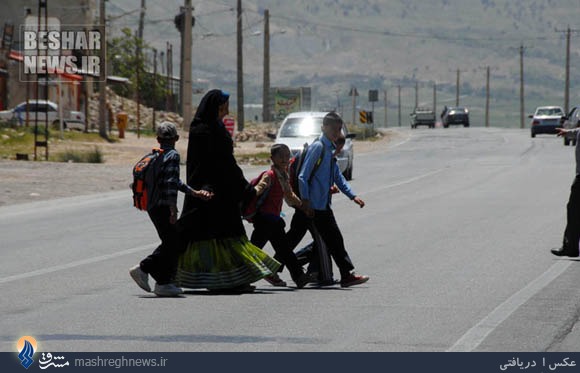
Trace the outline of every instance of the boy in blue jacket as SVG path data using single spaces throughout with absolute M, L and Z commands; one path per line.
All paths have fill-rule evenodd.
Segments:
M 341 177 L 334 155 L 334 142 L 340 137 L 343 121 L 338 114 L 331 112 L 326 115 L 323 121 L 321 138 L 310 145 L 298 177 L 299 188 L 304 210 L 322 237 L 332 257 L 339 269 L 341 277 L 340 283 L 342 287 L 348 287 L 364 283 L 369 280 L 369 276 L 359 275 L 354 272 L 354 267 L 344 245 L 343 237 L 337 224 L 331 206 L 331 188 L 336 182 L 339 189 L 349 198 L 361 207 L 365 205 L 363 200 L 356 196 L 345 179 Z M 315 171 L 315 165 L 322 155 L 322 159 Z

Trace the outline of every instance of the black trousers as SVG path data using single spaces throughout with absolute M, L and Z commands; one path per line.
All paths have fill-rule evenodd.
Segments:
M 337 224 L 332 210 L 330 208 L 327 210 L 315 210 L 314 218 L 313 219 L 314 225 L 327 247 L 327 249 L 340 271 L 341 278 L 346 278 L 354 268 L 354 267 L 345 247 L 343 237 Z
M 291 227 L 287 234 L 287 239 L 290 246 L 293 250 L 298 245 L 305 235 L 308 230 L 311 234 L 314 241 L 297 253 L 303 254 L 303 262 L 309 263 L 307 272 L 317 272 L 320 281 L 329 281 L 333 279 L 333 275 L 331 258 L 326 248 L 327 244 L 324 245 L 325 249 L 321 250 L 318 244 L 320 240 L 318 230 L 313 225 L 313 220 L 307 217 L 302 210 L 296 209 L 291 222 Z
M 563 250 L 571 254 L 576 254 L 579 252 L 580 230 L 580 176 L 576 176 L 572 185 L 568 203 L 567 206 L 567 223 L 564 234 L 563 241 Z
M 294 214 L 291 221 L 290 228 L 286 234 L 286 238 L 289 246 L 293 251 L 296 247 L 304 237 L 306 233 L 310 228 L 311 221 L 302 210 L 294 209 Z
M 296 256 L 289 245 L 286 236 L 285 227 L 285 223 L 283 219 L 278 217 L 268 216 L 257 214 L 253 220 L 254 229 L 252 233 L 250 241 L 256 246 L 260 248 L 264 247 L 269 240 L 275 252 L 274 258 L 286 266 L 287 266 L 293 280 L 297 280 L 303 273 L 302 267 L 300 265 Z
M 170 210 L 168 206 L 160 206 L 152 208 L 148 213 L 158 233 L 161 243 L 150 256 L 141 261 L 140 266 L 143 271 L 151 275 L 159 285 L 167 284 L 173 281 L 175 274 L 179 257 L 185 251 L 185 245 L 183 240 L 181 240 L 175 225 L 170 223 Z

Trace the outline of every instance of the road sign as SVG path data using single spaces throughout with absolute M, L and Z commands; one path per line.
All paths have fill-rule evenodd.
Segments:
M 377 102 L 378 100 L 378 90 L 369 90 L 369 102 Z
M 231 137 L 234 138 L 235 125 L 235 121 L 233 118 L 227 117 L 228 118 L 224 118 L 223 122 L 227 131 L 229 132 Z
M 359 111 L 359 119 L 360 123 L 366 124 L 367 122 L 367 112 L 365 111 Z
M 359 96 L 357 89 L 354 87 L 352 88 L 351 89 L 349 93 L 349 96 Z

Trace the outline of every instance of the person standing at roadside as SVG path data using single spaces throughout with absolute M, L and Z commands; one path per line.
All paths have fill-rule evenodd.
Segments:
M 568 202 L 567 205 L 567 224 L 564 233 L 562 247 L 551 249 L 551 253 L 557 256 L 579 257 L 580 226 L 580 144 L 577 145 L 575 150 L 576 172 L 575 178 L 572 184 Z M 571 133 L 575 134 L 577 140 L 580 140 L 580 128 L 568 129 L 558 128 L 557 136 L 564 136 L 568 133 Z

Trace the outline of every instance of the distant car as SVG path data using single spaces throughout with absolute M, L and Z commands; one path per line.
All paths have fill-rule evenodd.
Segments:
M 295 112 L 287 115 L 281 124 L 274 142 L 286 144 L 291 149 L 292 155 L 296 155 L 302 150 L 305 143 L 311 144 L 315 139 L 321 136 L 321 129 L 324 117 L 328 112 Z M 341 153 L 337 155 L 338 164 L 341 172 L 347 180 L 352 180 L 354 155 L 352 139 L 357 135 L 349 133 L 347 126 L 343 124 L 342 131 L 346 139 L 346 143 Z
M 565 116 L 564 112 L 562 108 L 558 106 L 543 106 L 541 107 L 537 107 L 534 114 L 528 117 L 532 119 L 531 126 L 531 137 L 534 138 L 538 134 L 557 134 L 557 129 L 561 124 L 561 119 Z
M 411 128 L 414 129 L 421 125 L 425 125 L 430 128 L 434 128 L 435 126 L 436 119 L 434 111 L 429 108 L 421 107 L 416 107 L 410 115 L 411 119 Z
M 561 128 L 569 129 L 573 129 L 579 127 L 580 127 L 580 106 L 574 106 L 567 115 L 562 118 L 561 123 Z M 572 133 L 567 133 L 563 138 L 563 142 L 565 146 L 569 146 L 571 142 L 573 146 L 576 146 L 577 144 L 576 134 Z
M 33 125 L 36 122 L 41 125 L 47 122 L 54 127 L 59 128 L 60 124 L 58 106 L 56 103 L 46 100 L 28 100 L 28 115 L 29 123 Z M 27 105 L 25 101 L 10 110 L 0 111 L 0 121 L 12 122 L 20 126 L 25 124 L 26 119 Z M 85 130 L 85 118 L 84 113 L 77 111 L 65 111 L 63 114 L 63 125 L 64 129 L 74 129 Z
M 449 107 L 445 109 L 441 116 L 442 123 L 444 128 L 447 128 L 451 125 L 462 125 L 465 127 L 470 127 L 469 112 L 468 108 L 460 107 Z

